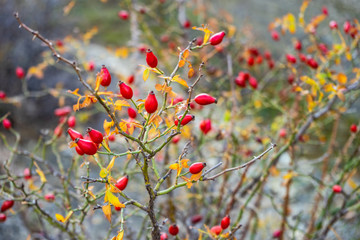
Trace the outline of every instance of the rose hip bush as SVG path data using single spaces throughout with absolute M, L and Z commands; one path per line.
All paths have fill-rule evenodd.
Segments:
M 132 42 L 127 46 L 119 47 L 115 52 L 118 57 L 126 58 L 128 54 L 139 54 L 134 72 L 127 76 L 115 74 L 113 68 L 82 58 L 81 51 L 98 30 L 92 29 L 80 39 L 69 37 L 56 41 L 48 40 L 42 33 L 32 29 L 18 13 L 13 14 L 20 25 L 19 31 L 26 31 L 33 35 L 35 44 L 45 44 L 44 62 L 25 70 L 21 66 L 13 70 L 22 81 L 25 96 L 30 96 L 25 82 L 30 78 L 42 78 L 45 69 L 57 64 L 53 59 L 67 65 L 67 70 L 73 70 L 73 80 L 81 82 L 81 88 L 71 89 L 52 88 L 43 90 L 59 100 L 59 107 L 53 111 L 59 122 L 50 132 L 42 131 L 34 148 L 25 150 L 21 144 L 22 135 L 9 119 L 9 113 L 0 118 L 3 127 L 0 136 L 10 155 L 4 162 L 1 174 L 1 224 L 8 224 L 8 218 L 15 218 L 23 212 L 37 215 L 41 220 L 40 232 L 29 231 L 29 239 L 40 235 L 46 239 L 92 239 L 94 228 L 102 239 L 326 239 L 330 236 L 347 236 L 352 234 L 341 231 L 345 225 L 356 226 L 360 199 L 357 170 L 360 164 L 358 122 L 350 121 L 349 114 L 358 100 L 360 84 L 359 52 L 360 26 L 358 20 L 333 20 L 325 7 L 317 15 L 304 18 L 311 1 L 304 0 L 297 17 L 292 13 L 278 17 L 269 24 L 269 37 L 283 46 L 281 55 L 271 52 L 266 44 L 255 41 L 250 33 L 236 28 L 229 17 L 222 20 L 207 16 L 203 22 L 192 21 L 196 16 L 184 16 L 187 5 L 182 2 L 156 1 L 151 5 L 129 4 L 127 9 L 120 9 L 117 18 L 130 24 Z M 14 104 L 14 99 L 1 90 L 0 95 L 1 104 Z M 169 12 L 158 9 L 179 7 L 179 23 Z M 91 125 L 87 120 L 96 114 L 101 114 L 101 125 Z M 93 218 L 100 217 L 106 223 L 96 228 Z M 159 22 L 162 27 L 147 23 Z M 19 163 L 27 165 L 19 170 Z

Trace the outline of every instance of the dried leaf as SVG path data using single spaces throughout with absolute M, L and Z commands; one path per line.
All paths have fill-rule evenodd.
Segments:
M 63 9 L 63 15 L 66 16 L 68 15 L 75 5 L 75 0 L 74 2 L 73 0 L 69 2 Z
M 188 86 L 187 82 L 183 79 L 178 76 L 180 75 L 177 75 L 173 77 L 172 81 L 176 82 L 188 88 Z
M 37 168 L 36 171 L 40 177 L 41 182 L 43 183 L 47 182 L 47 180 L 45 176 L 45 175 L 36 162 L 34 162 L 34 164 L 36 167 Z
M 108 190 L 106 190 L 105 196 L 110 203 L 116 207 L 125 208 L 125 205 L 121 203 L 117 197 L 113 194 L 112 193 L 109 188 Z
M 179 66 L 180 68 L 184 66 L 186 62 L 184 60 L 180 60 L 179 62 Z
M 113 168 L 116 157 L 114 156 L 109 163 L 107 167 L 107 170 L 110 171 L 111 171 L 112 167 Z
M 111 206 L 112 205 L 108 204 L 104 206 L 103 205 L 102 210 L 103 212 L 108 221 L 111 222 L 111 212 L 112 214 L 111 210 Z
M 188 72 L 188 77 L 189 79 L 193 77 L 195 73 L 194 69 L 192 68 L 190 68 Z

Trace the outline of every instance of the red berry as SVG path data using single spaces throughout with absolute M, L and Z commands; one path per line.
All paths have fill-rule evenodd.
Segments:
M 7 97 L 6 93 L 4 91 L 0 91 L 0 99 L 3 100 Z
M 119 190 L 123 191 L 126 187 L 128 183 L 128 177 L 127 175 L 123 177 L 122 177 L 119 179 L 117 181 L 115 185 L 115 188 L 116 186 Z
M 66 116 L 71 113 L 72 109 L 70 106 L 66 106 L 64 107 L 55 109 L 54 113 L 57 117 L 61 117 Z
M 277 31 L 273 30 L 271 33 L 271 37 L 272 37 L 274 41 L 279 41 L 280 40 L 279 33 Z
M 240 87 L 245 88 L 246 86 L 246 81 L 244 77 L 239 74 L 240 75 L 235 78 L 235 83 Z
M 106 65 L 102 65 L 102 68 L 100 72 L 101 80 L 100 84 L 104 87 L 106 87 L 110 85 L 111 83 L 111 76 L 108 70 L 105 66 Z
M 77 147 L 76 145 L 75 149 L 77 153 L 81 156 L 85 154 L 78 145 Z
M 72 115 L 72 116 L 69 117 L 67 121 L 68 126 L 72 128 L 73 127 L 75 127 L 76 123 L 76 117 Z
M 21 67 L 17 67 L 15 71 L 17 78 L 21 79 L 25 77 L 25 72 L 23 68 Z
M 282 231 L 280 230 L 275 230 L 273 233 L 273 238 L 280 238 L 280 237 L 282 233 Z
M 265 59 L 270 60 L 271 60 L 272 57 L 270 52 L 269 51 L 265 51 L 264 54 Z
M 183 126 L 187 124 L 191 121 L 195 119 L 195 116 L 190 114 L 187 114 L 183 119 L 181 122 L 182 127 Z M 178 125 L 179 121 L 180 120 L 182 116 L 179 116 L 177 120 L 176 118 L 174 122 L 176 126 Z
M 288 82 L 291 86 L 295 80 L 295 75 L 294 74 L 290 74 L 289 76 L 288 74 Z
M 349 33 L 351 28 L 351 24 L 350 21 L 345 21 L 344 25 L 343 26 L 344 31 L 347 35 Z
M 328 51 L 328 49 L 326 45 L 327 44 L 322 43 L 321 42 L 318 46 L 321 51 L 324 55 L 327 55 Z
M 334 193 L 341 193 L 342 191 L 342 187 L 339 185 L 334 185 L 332 188 Z
M 6 119 L 3 119 L 2 123 L 4 128 L 7 129 L 13 128 L 12 127 L 12 125 L 9 119 L 5 118 Z
M 263 61 L 263 59 L 261 55 L 257 56 L 255 60 L 256 64 L 261 64 Z
M 95 67 L 95 63 L 92 61 L 91 60 L 88 64 L 88 71 L 94 71 Z
M 56 46 L 60 48 L 64 46 L 64 45 L 63 41 L 59 39 L 60 40 L 56 40 Z
M 188 20 L 187 20 L 183 23 L 183 27 L 186 28 L 190 28 L 191 26 L 191 22 Z
M 168 235 L 165 233 L 161 233 L 160 238 L 160 240 L 168 240 Z
M 299 54 L 299 58 L 301 62 L 307 62 L 307 58 L 304 54 L 300 53 Z
M 300 51 L 302 50 L 302 44 L 300 40 L 297 40 L 294 45 L 295 50 Z
M 75 142 L 84 153 L 88 155 L 92 155 L 96 154 L 96 153 L 98 149 L 97 145 L 93 142 L 89 140 L 77 138 L 76 140 L 75 138 Z
M 214 103 L 216 104 L 217 103 L 217 99 L 205 93 L 204 93 L 197 95 L 194 99 L 194 101 L 200 105 L 208 105 Z
M 198 37 L 196 40 L 195 44 L 198 46 L 201 46 L 203 43 L 203 38 L 202 37 Z
M 120 207 L 114 206 L 116 207 L 114 207 L 116 211 L 121 211 L 122 208 Z
M 217 226 L 213 226 L 210 230 L 213 234 L 217 235 L 221 235 L 220 234 L 222 231 L 222 229 L 220 225 L 215 225 Z
M 350 131 L 354 133 L 358 132 L 357 131 L 357 125 L 356 124 L 352 124 L 350 128 Z
M 87 132 L 89 135 L 91 139 L 94 143 L 98 144 L 102 143 L 103 139 L 103 134 L 101 132 L 90 127 L 88 129 L 87 127 Z
M 72 140 L 74 141 L 77 137 L 78 138 L 82 139 L 83 137 L 84 136 L 80 133 L 71 128 L 70 127 L 67 131 L 67 132 Z
M 258 85 L 258 83 L 256 79 L 257 78 L 252 77 L 251 76 L 249 80 L 249 84 L 253 89 L 257 89 Z
M 132 88 L 127 85 L 123 82 L 120 81 L 119 84 L 120 92 L 122 96 L 126 99 L 131 99 L 133 96 L 133 92 Z
M 326 6 L 323 6 L 322 9 L 322 13 L 327 16 L 328 16 L 328 10 Z
M 295 56 L 290 54 L 286 54 L 286 58 L 289 63 L 296 64 L 296 57 Z
M 203 169 L 205 166 L 206 168 L 206 163 L 200 162 L 196 162 L 198 163 L 194 163 L 190 166 L 189 171 L 192 174 L 196 174 L 200 173 Z
M 198 222 L 202 221 L 203 217 L 202 215 L 195 215 L 191 217 L 191 223 L 194 224 L 198 223 Z
M 175 224 L 174 224 L 170 226 L 168 230 L 171 235 L 176 236 L 178 234 L 179 230 L 178 226 Z
M 130 84 L 134 83 L 135 80 L 135 76 L 134 75 L 130 75 L 127 80 L 128 84 Z
M 1 207 L 1 212 L 4 212 L 11 208 L 14 204 L 14 201 L 12 200 L 7 200 L 5 201 L 4 201 Z
M 150 114 L 154 113 L 157 109 L 158 107 L 158 103 L 155 95 L 153 91 L 151 91 L 148 95 L 147 99 L 145 101 L 145 110 Z
M 206 135 L 211 129 L 212 128 L 211 124 L 211 120 L 210 119 L 206 119 L 200 122 L 200 128 L 202 132 Z
M 130 118 L 135 119 L 137 115 L 136 109 L 135 111 L 133 108 L 128 108 L 128 114 Z
M 0 213 L 0 222 L 5 222 L 7 218 L 7 216 L 5 215 L 6 214 Z
M 184 98 L 180 96 L 181 97 L 175 97 L 177 98 L 173 99 L 173 105 L 175 105 L 180 102 L 184 101 Z
M 177 136 L 173 137 L 172 142 L 174 144 L 176 144 L 180 141 L 181 137 L 180 135 L 175 135 Z
M 318 65 L 317 60 L 316 62 L 313 58 L 309 58 L 307 61 L 307 65 L 314 69 L 317 69 L 318 67 Z
M 255 61 L 253 57 L 249 57 L 247 61 L 248 66 L 253 66 L 255 62 Z
M 330 20 L 329 27 L 332 29 L 337 29 L 338 27 L 338 25 L 336 21 L 332 20 L 331 22 Z
M 221 221 L 221 228 L 224 229 L 228 228 L 230 224 L 230 219 L 229 215 L 225 216 Z
M 129 18 L 129 14 L 128 11 L 124 10 L 122 10 L 118 12 L 119 19 L 120 18 L 124 20 L 127 20 Z
M 257 48 L 253 47 L 251 48 L 249 48 L 248 51 L 250 54 L 256 57 L 259 56 L 259 50 Z
M 24 176 L 24 179 L 28 180 L 32 178 L 31 170 L 29 168 L 25 168 L 23 172 Z
M 220 44 L 223 40 L 223 39 L 226 34 L 223 30 L 222 32 L 219 32 L 215 34 L 210 37 L 209 41 L 211 45 L 216 45 Z
M 57 138 L 61 137 L 63 131 L 61 126 L 60 125 L 58 126 L 54 129 L 54 134 Z
M 115 134 L 111 135 L 108 137 L 108 139 L 110 142 L 114 142 L 115 140 Z
M 286 129 L 282 128 L 283 129 L 280 129 L 279 133 L 279 137 L 284 138 L 286 137 L 287 133 Z
M 274 61 L 272 59 L 268 61 L 268 65 L 269 69 L 273 69 L 275 65 Z
M 158 59 L 157 58 L 153 53 L 151 50 L 152 49 L 148 49 L 146 53 L 147 53 L 146 56 L 146 61 L 148 65 L 152 68 L 156 68 L 158 63 Z
M 45 200 L 49 202 L 51 202 L 55 201 L 55 195 L 51 193 L 47 194 L 44 196 L 44 198 Z

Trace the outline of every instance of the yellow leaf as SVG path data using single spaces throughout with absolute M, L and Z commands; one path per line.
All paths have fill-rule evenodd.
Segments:
M 106 196 L 108 201 L 113 205 L 116 207 L 125 208 L 125 205 L 120 202 L 118 198 L 114 195 L 112 193 L 109 188 L 107 191 L 106 189 L 106 193 L 105 196 Z
M 100 86 L 103 76 L 101 73 L 101 72 L 97 74 L 96 78 L 96 82 L 95 91 L 98 91 L 100 87 Z
M 272 166 L 269 170 L 270 174 L 275 177 L 278 176 L 279 176 L 280 172 L 275 166 Z
M 283 176 L 284 181 L 285 180 L 289 180 L 298 175 L 299 174 L 292 172 L 294 171 L 289 171 L 288 173 Z
M 115 124 L 114 123 L 113 121 L 109 122 L 105 119 L 103 125 L 103 127 L 106 133 L 106 135 L 109 135 L 111 127 Z
M 289 13 L 286 18 L 287 20 L 288 29 L 291 34 L 294 34 L 296 31 L 296 20 L 294 15 L 290 13 Z
M 39 79 L 42 79 L 44 76 L 43 69 L 42 69 L 37 66 L 32 66 L 34 67 L 30 67 L 27 74 L 28 77 L 34 76 Z
M 114 108 L 115 106 L 114 110 L 116 110 L 121 111 L 121 110 L 123 106 L 128 107 L 130 107 L 130 105 L 127 101 L 123 100 L 117 100 L 114 104 Z
M 109 171 L 113 168 L 115 160 L 116 157 L 114 156 L 109 163 L 107 167 L 108 172 Z
M 64 222 L 65 218 L 60 214 L 55 214 L 55 218 L 59 221 L 62 222 Z
M 108 221 L 111 222 L 111 212 L 112 214 L 111 210 L 111 206 L 112 205 L 108 204 L 104 206 L 103 205 L 102 210 L 103 212 Z
M 67 16 L 75 5 L 75 1 L 71 0 L 73 1 L 71 1 L 63 8 L 63 12 L 64 16 Z
M 47 180 L 45 176 L 45 175 L 36 162 L 34 162 L 34 164 L 36 167 L 37 168 L 36 171 L 40 177 L 41 182 L 43 183 L 47 182 Z
M 327 92 L 335 92 L 335 89 L 333 84 L 331 83 L 327 84 L 324 86 L 324 91 Z
M 347 76 L 344 74 L 343 73 L 339 73 L 337 76 L 337 80 L 340 84 L 345 85 L 347 82 Z
M 89 41 L 94 35 L 98 33 L 98 28 L 95 26 L 83 35 L 83 40 L 85 43 L 89 42 Z
M 148 68 L 146 68 L 143 73 L 143 79 L 145 82 L 148 78 L 150 74 L 150 72 Z
M 351 177 L 347 182 L 351 188 L 356 189 L 357 187 L 357 185 L 355 181 L 354 180 L 353 181 Z
M 78 87 L 77 89 L 76 89 L 73 91 L 68 90 L 67 92 L 77 96 L 80 97 L 82 96 L 78 93 L 79 89 Z
M 188 86 L 187 82 L 183 79 L 178 76 L 180 75 L 177 75 L 171 80 L 178 83 L 188 88 Z
M 101 178 L 105 178 L 108 174 L 108 171 L 104 168 L 102 168 L 99 174 L 99 175 Z
M 177 163 L 173 163 L 175 164 L 172 164 L 168 167 L 173 170 L 177 170 L 179 168 L 179 164 Z
M 116 240 L 123 240 L 124 235 L 124 231 L 122 231 L 124 230 L 120 231 L 116 237 Z
M 117 48 L 115 52 L 115 54 L 117 57 L 126 58 L 127 58 L 129 53 L 128 48 L 124 47 L 120 47 L 122 48 Z
M 229 38 L 233 37 L 236 32 L 236 27 L 233 25 L 228 25 L 228 35 L 227 33 L 228 37 Z

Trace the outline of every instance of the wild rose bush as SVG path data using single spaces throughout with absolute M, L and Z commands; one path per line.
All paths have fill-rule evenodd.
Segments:
M 279 41 L 286 46 L 281 56 L 274 55 L 270 49 L 256 46 L 251 35 L 244 34 L 230 22 L 204 18 L 204 23 L 193 22 L 182 17 L 177 27 L 167 11 L 152 14 L 165 3 L 170 8 L 178 5 L 163 1 L 145 8 L 139 5 L 130 5 L 128 10 L 119 10 L 120 21 L 130 21 L 133 43 L 115 50 L 116 56 L 126 58 L 129 53 L 141 53 L 133 74 L 127 76 L 114 74 L 111 68 L 82 58 L 82 44 L 86 45 L 98 30 L 92 29 L 80 39 L 69 37 L 54 42 L 26 25 L 26 19 L 14 13 L 22 31 L 28 31 L 37 41 L 47 45 L 43 63 L 37 64 L 26 71 L 18 66 L 15 75 L 23 81 L 26 96 L 26 81 L 30 78 L 42 78 L 45 69 L 61 62 L 74 71 L 74 78 L 81 82 L 82 88 L 70 89 L 55 88 L 43 90 L 59 100 L 59 108 L 53 110 L 59 121 L 52 132 L 42 132 L 34 149 L 22 149 L 21 136 L 6 115 L 1 117 L 3 128 L 0 135 L 11 156 L 4 162 L 1 177 L 1 193 L 2 203 L 0 221 L 7 225 L 7 218 L 15 218 L 23 212 L 37 214 L 41 220 L 41 232 L 29 232 L 29 239 L 38 236 L 65 239 L 92 239 L 93 219 L 99 216 L 110 223 L 96 227 L 97 234 L 105 239 L 261 239 L 272 237 L 282 239 L 325 239 L 332 234 L 338 235 L 344 224 L 355 224 L 359 213 L 359 190 L 356 170 L 360 163 L 358 155 L 359 141 L 357 122 L 349 123 L 345 118 L 358 99 L 360 70 L 358 64 L 360 25 L 356 19 L 339 23 L 330 19 L 326 7 L 308 21 L 304 16 L 311 2 L 304 0 L 297 18 L 292 12 L 277 18 L 269 24 L 269 33 L 275 42 Z M 87 120 L 96 114 L 102 114 L 102 127 L 89 126 Z M 1 91 L 1 104 L 13 104 L 13 99 Z M 147 23 L 152 21 L 161 22 L 161 28 Z M 17 167 L 20 162 L 29 166 L 23 169 Z M 180 2 L 179 13 L 187 7 Z M 192 40 L 189 33 L 196 35 Z

